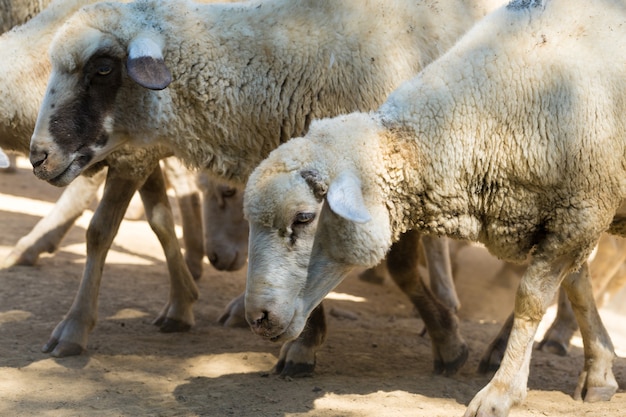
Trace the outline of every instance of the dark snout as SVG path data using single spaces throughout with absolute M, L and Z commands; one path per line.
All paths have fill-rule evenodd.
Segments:
M 85 152 L 79 155 L 67 154 L 63 152 L 59 152 L 55 146 L 49 144 L 49 141 L 39 140 L 39 144 L 33 136 L 31 143 L 29 159 L 33 167 L 33 172 L 37 178 L 44 180 L 55 186 L 65 186 L 75 179 L 90 162 L 93 158 L 92 152 Z

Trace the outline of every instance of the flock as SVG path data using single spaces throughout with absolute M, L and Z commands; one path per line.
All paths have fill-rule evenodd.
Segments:
M 86 233 L 87 250 L 84 274 L 70 310 L 54 329 L 43 350 L 59 357 L 83 353 L 97 318 L 97 294 L 106 255 L 134 192 L 140 193 L 148 222 L 164 247 L 170 278 L 170 296 L 155 322 L 163 332 L 186 331 L 194 324 L 193 308 L 204 255 L 220 270 L 247 268 L 246 290 L 229 304 L 220 322 L 247 324 L 257 336 L 283 344 L 275 371 L 287 377 L 313 373 L 316 353 L 326 337 L 323 298 L 357 267 L 376 277 L 385 268 L 420 313 L 432 342 L 434 372 L 452 376 L 466 362 L 468 349 L 460 330 L 447 239 L 480 242 L 494 255 L 513 264 L 526 263 L 511 316 L 481 362 L 483 370 L 496 370 L 491 380 L 468 405 L 465 417 L 505 416 L 525 399 L 534 335 L 547 308 L 558 295 L 560 316 L 572 321 L 555 323 L 543 343 L 564 351 L 569 342 L 574 316 L 584 341 L 585 363 L 573 397 L 589 401 L 608 401 L 619 387 L 612 371 L 614 348 L 597 311 L 596 300 L 624 284 L 590 276 L 590 265 L 603 259 L 605 233 L 626 237 L 626 138 L 626 69 L 620 53 L 626 46 L 626 2 L 619 0 L 253 0 L 238 2 L 53 0 L 30 12 L 31 19 L 0 36 L 0 67 L 0 149 L 29 155 L 35 177 L 66 189 L 51 213 L 18 243 L 3 265 L 34 264 L 42 251 L 53 251 L 104 181 L 104 193 Z M 175 235 L 173 217 L 167 201 L 164 173 L 174 187 L 183 218 L 185 257 Z M 423 246 L 432 281 L 427 286 L 417 272 L 419 244 Z M 609 262 L 615 275 L 625 258 L 621 254 Z M 0 150 L 0 166 L 10 163 Z

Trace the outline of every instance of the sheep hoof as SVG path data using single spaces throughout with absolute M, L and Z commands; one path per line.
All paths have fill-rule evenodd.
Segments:
M 185 332 L 189 331 L 191 329 L 191 325 L 182 321 L 168 318 L 163 318 L 165 319 L 160 319 L 154 322 L 159 327 L 159 331 L 164 333 Z
M 245 328 L 250 327 L 245 317 L 245 310 L 244 295 L 246 294 L 242 294 L 232 300 L 231 300 L 221 315 L 218 319 L 218 323 L 219 323 L 225 327 L 238 327 Z
M 469 354 L 469 350 L 466 344 L 464 344 L 461 349 L 461 353 L 457 357 L 457 358 L 449 362 L 445 362 L 439 359 L 434 360 L 434 374 L 441 374 L 444 376 L 451 376 L 457 373 L 460 368 L 464 365 L 468 358 Z
M 506 324 L 505 326 L 491 343 L 483 355 L 479 363 L 478 370 L 479 374 L 485 374 L 497 371 L 499 369 L 508 341 L 508 332 L 511 331 L 506 329 Z M 503 336 L 503 330 L 507 330 L 504 333 Z M 512 317 L 511 322 L 512 324 Z
M 478 367 L 477 372 L 481 374 L 486 374 L 497 371 L 499 369 L 500 365 L 500 358 L 492 361 L 490 355 L 489 357 L 481 359 L 481 360 Z
M 34 266 L 37 262 L 39 257 L 38 254 L 30 256 L 28 252 L 22 253 L 15 249 L 4 259 L 0 268 L 4 269 L 9 268 L 15 266 Z
M 85 349 L 81 345 L 77 343 L 60 341 L 55 338 L 51 338 L 42 348 L 42 352 L 51 354 L 51 356 L 59 358 L 63 357 L 72 356 L 77 356 L 83 353 Z
M 567 356 L 569 349 L 569 347 L 558 341 L 545 339 L 538 345 L 538 350 L 558 355 L 559 356 Z
M 585 402 L 590 402 L 609 401 L 616 392 L 616 387 L 610 386 L 604 387 L 591 387 L 587 388 L 582 392 L 582 396 Z
M 274 368 L 273 372 L 280 375 L 281 378 L 291 377 L 292 378 L 297 378 L 312 377 L 314 372 L 315 363 L 296 363 L 292 361 L 279 360 Z

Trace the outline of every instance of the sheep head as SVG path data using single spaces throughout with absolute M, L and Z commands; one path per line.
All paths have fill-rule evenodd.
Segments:
M 132 139 L 116 128 L 119 120 L 132 117 L 119 110 L 119 103 L 133 100 L 138 103 L 149 103 L 157 100 L 149 92 L 167 87 L 172 78 L 163 58 L 163 42 L 159 35 L 139 27 L 125 39 L 111 31 L 97 27 L 117 27 L 121 25 L 122 13 L 118 8 L 124 5 L 98 4 L 84 8 L 69 19 L 56 35 L 50 47 L 52 70 L 31 141 L 30 158 L 37 177 L 59 186 L 65 186 L 86 169 Z
M 377 197 L 376 187 L 362 185 L 362 178 L 369 175 L 358 171 L 344 152 L 335 148 L 326 141 L 319 143 L 313 140 L 318 132 L 312 124 L 312 130 L 307 137 L 294 139 L 276 149 L 253 173 L 249 179 L 244 197 L 244 212 L 250 224 L 250 237 L 248 274 L 246 290 L 246 317 L 252 328 L 258 334 L 269 339 L 284 341 L 297 337 L 302 330 L 309 314 L 322 300 L 355 266 L 370 267 L 382 260 L 391 244 L 389 213 L 383 201 Z

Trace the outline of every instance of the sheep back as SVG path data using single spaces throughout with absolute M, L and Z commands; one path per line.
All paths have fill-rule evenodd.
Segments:
M 133 38 L 147 34 L 163 47 L 163 56 L 174 80 L 164 91 L 147 90 L 125 80 L 118 94 L 115 121 L 118 127 L 142 138 L 166 137 L 176 154 L 191 165 L 210 168 L 217 176 L 243 183 L 254 166 L 281 142 L 305 132 L 312 119 L 351 111 L 375 109 L 401 81 L 410 77 L 454 42 L 494 1 L 421 2 L 397 0 L 344 1 L 282 0 L 213 5 L 201 5 L 183 0 L 167 1 L 144 0 L 128 4 L 99 4 L 80 10 L 60 31 L 50 51 L 59 72 L 75 70 L 99 48 L 122 58 Z

